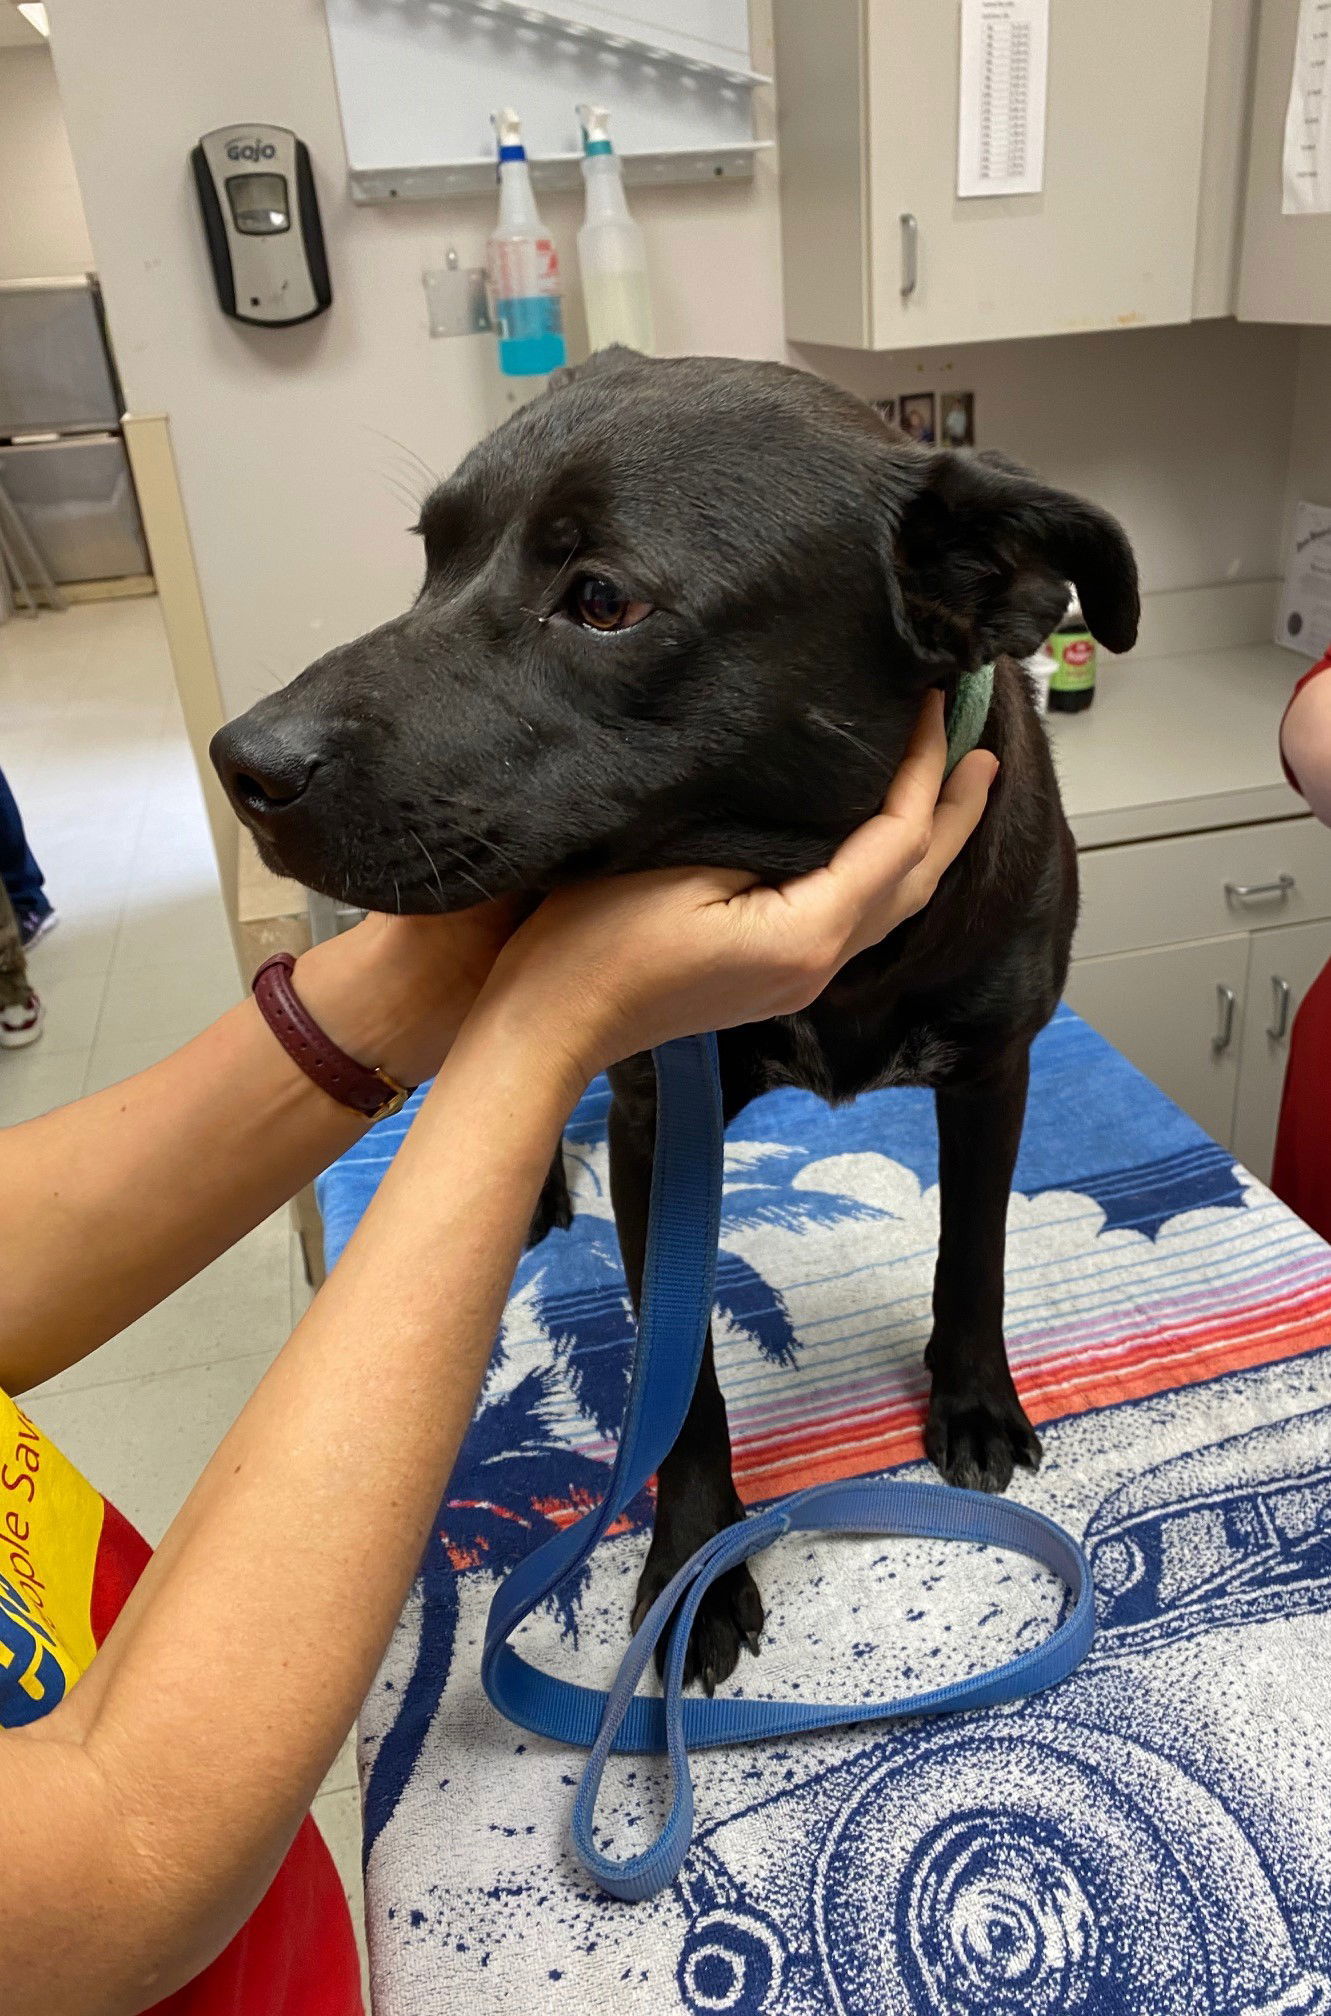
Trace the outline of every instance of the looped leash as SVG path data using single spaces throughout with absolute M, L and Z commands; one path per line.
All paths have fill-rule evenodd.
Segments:
M 1089 1648 L 1094 1628 L 1092 1584 L 1084 1554 L 1068 1533 L 1037 1512 L 986 1494 L 919 1482 L 850 1480 L 808 1488 L 716 1535 L 691 1558 L 658 1597 L 631 1642 L 609 1693 L 541 1673 L 507 1642 L 518 1626 L 588 1555 L 658 1467 L 683 1423 L 697 1378 L 713 1297 L 721 1197 L 723 1129 L 715 1037 L 707 1035 L 670 1042 L 654 1052 L 658 1084 L 657 1130 L 639 1335 L 625 1420 L 606 1495 L 598 1507 L 539 1547 L 511 1572 L 492 1598 L 480 1671 L 488 1698 L 506 1717 L 532 1732 L 591 1750 L 573 1809 L 574 1849 L 590 1875 L 609 1893 L 634 1901 L 653 1894 L 676 1876 L 691 1841 L 694 1809 L 687 1751 L 846 1724 L 990 1706 L 1055 1684 L 1073 1670 Z M 931 1690 L 875 1704 L 826 1705 L 746 1699 L 684 1698 L 682 1682 L 689 1632 L 705 1592 L 718 1577 L 790 1531 L 832 1530 L 966 1541 L 1006 1548 L 1040 1562 L 1065 1580 L 1072 1603 L 1046 1642 L 984 1673 Z M 626 1861 L 614 1861 L 595 1848 L 594 1809 L 610 1752 L 668 1752 L 674 1786 L 671 1810 L 653 1846 Z M 661 1698 L 638 1696 L 636 1688 L 677 1605 Z

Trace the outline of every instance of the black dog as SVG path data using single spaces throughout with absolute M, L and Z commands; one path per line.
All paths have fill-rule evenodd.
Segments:
M 928 691 L 996 658 L 994 697 L 982 741 L 1002 764 L 981 827 L 924 912 L 853 962 L 806 1013 L 723 1033 L 720 1051 L 727 1120 L 769 1086 L 797 1083 L 835 1102 L 893 1082 L 934 1087 L 940 1138 L 941 1232 L 934 1293 L 927 1451 L 947 1480 L 998 1491 L 1041 1451 L 1009 1375 L 1003 1333 L 1005 1215 L 1026 1100 L 1029 1044 L 1060 998 L 1076 914 L 1076 863 L 1045 740 L 1019 666 L 1063 614 L 1071 579 L 1093 633 L 1116 652 L 1134 642 L 1139 604 L 1133 555 L 1119 526 L 1096 507 L 1043 486 L 1000 457 L 916 448 L 849 394 L 787 367 L 702 359 L 656 361 L 612 350 L 570 375 L 481 444 L 424 506 L 425 583 L 408 613 L 328 655 L 217 736 L 213 760 L 271 865 L 322 891 L 377 910 L 441 911 L 514 889 L 536 893 L 570 877 L 680 864 L 726 864 L 776 880 L 818 866 L 880 802 Z M 701 1542 L 742 1515 L 710 1340 L 688 1420 L 660 1474 L 655 1530 L 639 1590 L 639 1613 Z M 610 1138 L 613 1203 L 629 1283 L 640 1286 L 654 1121 L 651 1060 L 638 1056 L 614 1070 Z M 745 1566 L 712 1588 L 695 1625 L 689 1671 L 711 1689 L 762 1628 L 762 1603 Z M 562 1168 L 555 1169 L 540 1224 L 568 1222 Z

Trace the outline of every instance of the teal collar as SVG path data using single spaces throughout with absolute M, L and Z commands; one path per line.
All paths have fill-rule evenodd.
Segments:
M 947 723 L 947 759 L 945 775 L 949 775 L 960 761 L 977 746 L 984 729 L 992 701 L 995 667 L 991 661 L 977 670 L 961 676 Z

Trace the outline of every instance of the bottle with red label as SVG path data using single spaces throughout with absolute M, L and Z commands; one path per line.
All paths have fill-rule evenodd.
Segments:
M 1055 662 L 1049 688 L 1048 705 L 1051 711 L 1073 713 L 1089 708 L 1095 697 L 1096 667 L 1096 645 L 1078 603 L 1074 600 L 1043 648 Z

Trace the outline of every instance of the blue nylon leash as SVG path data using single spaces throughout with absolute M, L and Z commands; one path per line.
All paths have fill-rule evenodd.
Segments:
M 673 1041 L 654 1052 L 658 1086 L 657 1129 L 640 1325 L 625 1419 L 605 1498 L 596 1509 L 534 1550 L 503 1581 L 491 1602 L 480 1671 L 488 1698 L 504 1716 L 534 1733 L 591 1750 L 574 1806 L 572 1837 L 579 1860 L 602 1889 L 627 1900 L 643 1900 L 674 1879 L 692 1841 L 693 1803 L 687 1751 L 840 1725 L 991 1706 L 1054 1685 L 1075 1669 L 1090 1647 L 1094 1626 L 1092 1585 L 1085 1557 L 1073 1538 L 1045 1516 L 1004 1499 L 927 1482 L 851 1480 L 811 1487 L 712 1537 L 661 1592 L 630 1644 L 609 1693 L 544 1674 L 521 1657 L 507 1640 L 561 1581 L 580 1567 L 608 1528 L 656 1471 L 683 1423 L 695 1385 L 713 1302 L 723 1168 L 723 1123 L 715 1036 L 707 1035 Z M 683 1697 L 682 1677 L 689 1630 L 712 1581 L 788 1532 L 819 1529 L 966 1541 L 1008 1549 L 1042 1563 L 1067 1583 L 1072 1604 L 1045 1643 L 994 1668 L 939 1688 L 874 1704 L 817 1705 L 806 1702 Z M 674 1787 L 671 1810 L 650 1849 L 622 1862 L 603 1855 L 594 1845 L 594 1807 L 610 1752 L 668 1752 Z M 660 1699 L 634 1692 L 677 1603 Z

